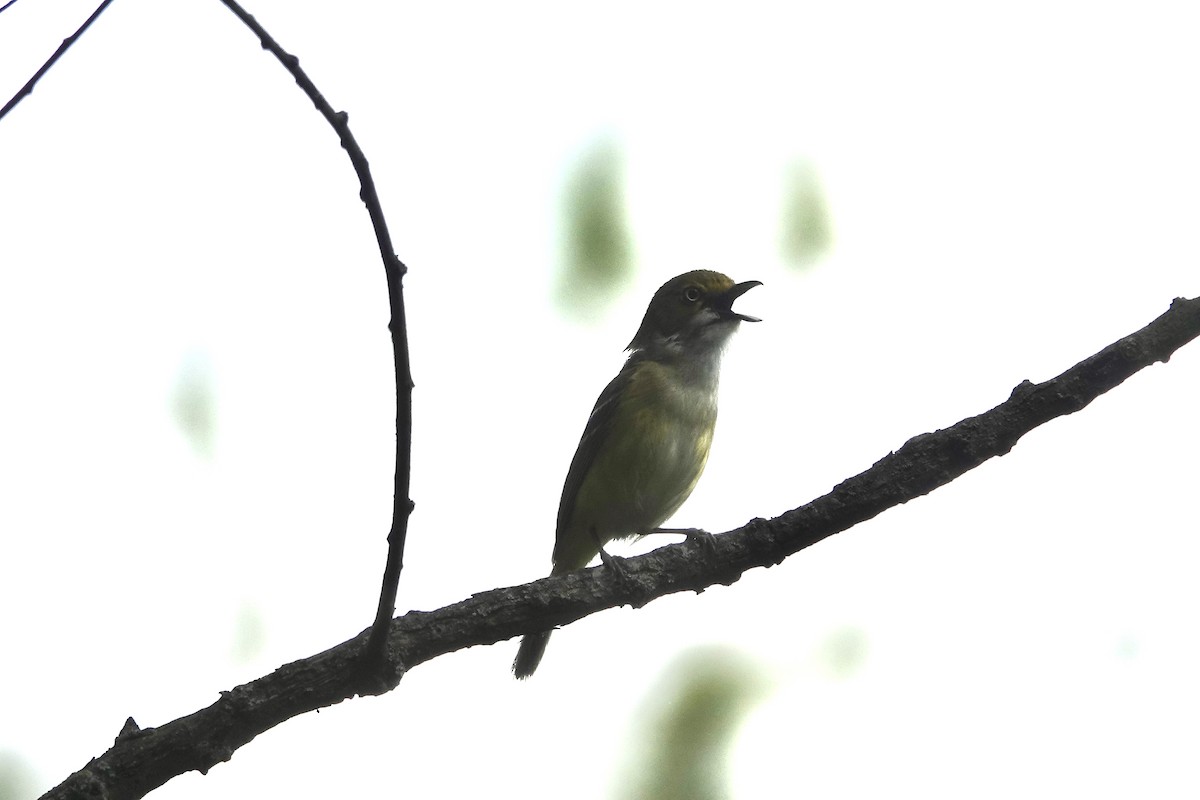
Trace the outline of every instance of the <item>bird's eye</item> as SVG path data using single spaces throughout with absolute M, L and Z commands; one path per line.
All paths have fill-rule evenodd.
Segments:
M 697 287 L 693 286 L 686 289 L 685 290 L 682 297 L 689 302 L 695 302 L 699 300 L 702 295 L 701 290 Z

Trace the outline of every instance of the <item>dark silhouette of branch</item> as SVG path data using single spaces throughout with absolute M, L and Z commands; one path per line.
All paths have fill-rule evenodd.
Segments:
M 411 612 L 391 622 L 387 645 L 395 659 L 410 668 L 443 654 L 572 622 L 603 609 L 628 604 L 638 607 L 667 594 L 735 582 L 747 569 L 772 566 L 806 547 L 940 487 L 991 458 L 1006 454 L 1027 432 L 1056 417 L 1076 412 L 1144 367 L 1168 359 L 1179 348 L 1200 335 L 1200 299 L 1176 299 L 1168 311 L 1142 329 L 1118 341 L 1041 385 L 1021 382 L 1006 401 L 984 413 L 933 433 L 921 434 L 822 497 L 771 520 L 757 519 L 708 543 L 688 541 L 625 560 L 626 580 L 618 580 L 602 566 L 475 595 L 465 601 L 430 612 Z M 271 674 L 223 693 L 211 706 L 156 728 L 141 730 L 129 719 L 112 748 L 47 794 L 47 798 L 99 797 L 138 798 L 185 770 L 205 771 L 230 757 L 243 744 L 289 718 L 351 698 L 356 691 L 358 654 L 370 632 L 365 632 L 322 653 L 282 666 Z
M 70 36 L 65 39 L 52 55 L 21 89 L 0 109 L 0 120 L 26 96 L 32 93 L 35 85 L 41 78 L 90 26 L 113 0 L 104 0 L 81 26 Z M 7 3 L 0 11 L 6 9 L 12 3 Z
M 258 37 L 263 47 L 275 55 L 337 133 L 342 146 L 346 151 L 360 181 L 360 196 L 370 216 L 386 274 L 391 317 L 389 324 L 393 345 L 396 386 L 396 455 L 392 525 L 388 537 L 389 548 L 372 632 L 361 651 L 355 667 L 352 694 L 382 693 L 396 687 L 403 673 L 403 664 L 392 659 L 388 644 L 389 624 L 393 617 L 409 517 L 414 507 L 410 497 L 412 418 L 412 387 L 402 281 L 407 268 L 396 255 L 367 160 L 348 126 L 348 114 L 336 112 L 300 67 L 298 58 L 288 53 L 235 0 L 221 0 Z M 82 34 L 113 0 L 104 0 L 77 31 L 65 40 L 51 57 L 0 111 L 0 118 L 32 91 L 35 84 Z M 142 735 L 131 718 L 118 736 L 118 742 L 136 740 Z M 116 788 L 115 796 L 141 796 L 162 781 L 141 788 L 135 779 L 133 789 Z M 98 796 L 107 796 L 110 792 L 105 788 Z
M 388 537 L 388 552 L 371 636 L 363 652 L 362 675 L 364 693 L 387 691 L 397 684 L 403 672 L 403 665 L 388 661 L 386 644 L 388 625 L 394 614 L 399 577 L 403 567 L 403 558 L 408 522 L 414 506 L 410 498 L 413 382 L 411 376 L 402 281 L 407 268 L 395 254 L 390 235 L 366 157 L 349 129 L 347 113 L 335 111 L 299 65 L 298 58 L 288 53 L 235 0 L 221 0 L 258 37 L 263 48 L 271 52 L 293 76 L 298 84 L 337 133 L 360 180 L 360 196 L 370 216 L 386 274 L 391 317 L 388 328 L 392 336 L 397 398 L 393 517 Z M 0 111 L 0 118 L 30 93 L 37 82 L 94 21 L 113 0 L 104 0 L 78 30 L 64 41 L 51 57 Z
M 411 376 L 402 281 L 407 269 L 395 254 L 387 225 L 366 158 L 349 129 L 347 113 L 335 111 L 299 65 L 299 59 L 285 51 L 249 13 L 233 0 L 221 0 L 259 39 L 263 48 L 271 52 L 293 76 L 297 83 L 336 132 L 353 165 L 361 185 L 360 197 L 367 208 L 375 233 L 386 275 L 391 316 L 389 327 L 393 343 L 397 406 L 396 419 L 396 452 L 392 525 L 388 537 L 388 551 L 372 633 L 363 652 L 362 674 L 365 682 L 361 693 L 380 693 L 395 687 L 403 673 L 403 665 L 388 660 L 386 644 L 389 623 L 394 614 L 398 583 L 402 567 L 408 521 L 414 507 L 410 497 L 413 382 Z

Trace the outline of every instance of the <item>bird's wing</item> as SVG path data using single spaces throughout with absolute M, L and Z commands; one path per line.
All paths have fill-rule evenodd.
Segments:
M 573 514 L 580 489 L 603 444 L 607 439 L 614 420 L 619 399 L 630 382 L 634 373 L 635 358 L 631 357 L 619 373 L 601 393 L 590 415 L 580 442 L 573 458 L 566 478 L 560 503 L 557 522 L 555 556 L 559 553 L 563 536 Z

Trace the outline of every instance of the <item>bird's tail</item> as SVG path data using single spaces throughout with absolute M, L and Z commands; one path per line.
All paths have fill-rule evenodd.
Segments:
M 523 680 L 532 675 L 537 668 L 542 658 L 552 631 L 548 630 L 540 632 L 527 634 L 522 639 L 516 656 L 513 663 L 513 671 L 515 678 Z

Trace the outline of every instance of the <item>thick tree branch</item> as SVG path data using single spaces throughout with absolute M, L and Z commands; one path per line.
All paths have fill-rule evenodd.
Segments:
M 572 622 L 597 611 L 625 604 L 639 606 L 667 594 L 733 583 L 748 569 L 777 564 L 798 551 L 893 507 L 932 491 L 987 460 L 1007 453 L 1023 435 L 1049 420 L 1079 410 L 1145 366 L 1168 359 L 1179 348 L 1200 335 L 1200 299 L 1177 299 L 1166 313 L 1142 329 L 1118 341 L 1041 385 L 1022 382 L 1005 402 L 984 413 L 933 433 L 920 435 L 822 497 L 772 520 L 755 519 L 740 529 L 716 537 L 712 547 L 690 542 L 671 545 L 624 562 L 631 581 L 617 581 L 603 568 L 588 569 L 519 586 L 480 593 L 464 601 L 432 612 L 414 611 L 392 621 L 387 644 L 394 658 L 410 668 L 443 654 Z M 157 728 L 141 731 L 129 720 L 111 749 L 47 794 L 46 798 L 138 798 L 175 776 L 189 770 L 206 771 L 258 735 L 294 716 L 351 698 L 357 689 L 357 655 L 370 632 L 366 631 L 330 650 L 284 666 L 269 675 L 226 692 L 213 705 Z

